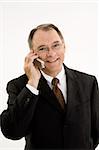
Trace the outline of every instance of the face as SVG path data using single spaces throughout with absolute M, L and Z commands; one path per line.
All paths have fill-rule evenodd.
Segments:
M 51 76 L 56 76 L 61 70 L 64 59 L 65 49 L 64 43 L 61 39 L 57 32 L 53 29 L 46 31 L 40 30 L 40 29 L 36 31 L 32 40 L 33 50 L 38 56 L 40 58 L 44 61 L 45 65 L 45 68 L 43 70 L 45 73 Z

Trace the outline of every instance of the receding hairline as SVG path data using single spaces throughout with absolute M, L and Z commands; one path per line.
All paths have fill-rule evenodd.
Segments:
M 39 25 L 35 28 L 38 30 L 39 29 L 44 30 L 48 31 L 46 30 L 54 29 L 54 31 L 56 27 L 57 28 L 55 25 L 51 24 L 42 24 L 40 25 Z
M 36 31 L 40 30 L 44 31 L 55 30 L 60 37 L 63 42 L 64 40 L 63 36 L 61 32 L 58 28 L 58 27 L 53 24 L 40 24 L 42 25 L 38 25 L 36 28 L 32 29 L 29 35 L 28 40 L 29 47 L 32 48 L 32 42 L 34 35 L 36 32 Z

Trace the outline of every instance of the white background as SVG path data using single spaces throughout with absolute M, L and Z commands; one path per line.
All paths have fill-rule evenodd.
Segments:
M 98 2 L 94 0 L 94 1 L 90 0 L 86 1 L 73 1 L 69 0 L 69 2 L 65 0 L 64 1 L 60 0 L 55 1 L 48 0 L 50 1 L 36 1 L 28 2 L 24 1 L 24 2 L 18 0 L 17 2 L 13 1 L 8 2 L 4 0 L 3 2 L 0 2 L 0 113 L 7 108 L 7 100 L 6 85 L 8 81 L 24 73 L 23 69 L 24 59 L 25 56 L 29 51 L 27 40 L 30 30 L 37 25 L 44 23 L 52 23 L 58 26 L 62 32 L 65 39 L 66 45 L 66 56 L 64 61 L 67 66 L 96 76 L 99 84 L 99 47 L 98 43 L 99 37 L 99 23 L 98 25 L 99 19 Z M 23 139 L 16 141 L 9 140 L 4 137 L 0 131 L 0 150 L 6 150 L 10 149 L 15 150 L 23 150 L 25 143 Z

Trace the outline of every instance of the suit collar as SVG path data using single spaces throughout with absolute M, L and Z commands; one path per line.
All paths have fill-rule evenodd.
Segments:
M 78 105 L 79 105 L 79 99 L 78 101 L 79 94 L 79 90 L 77 85 L 78 85 L 76 76 L 73 70 L 72 70 L 68 68 L 64 65 L 65 72 L 66 76 L 67 92 L 67 107 L 68 111 L 72 109 L 74 107 Z M 60 105 L 57 101 L 57 100 L 52 91 L 48 85 L 46 80 L 41 74 L 41 78 L 39 82 L 38 88 L 40 92 L 41 95 L 46 98 L 47 101 L 54 106 L 58 108 L 57 109 L 61 111 L 61 109 Z M 50 96 L 50 97 L 47 96 L 51 95 Z M 54 99 L 56 100 L 53 100 Z
M 70 69 L 65 66 L 64 65 L 66 74 L 67 89 L 67 116 L 71 111 L 72 109 L 76 107 L 76 106 L 80 104 L 80 101 L 78 100 L 82 99 L 80 97 L 79 90 L 78 79 L 77 78 L 74 70 Z
M 63 112 L 63 111 L 60 105 L 57 100 L 57 99 L 54 94 L 53 92 L 47 83 L 47 81 L 43 76 L 42 74 L 41 76 L 38 87 L 39 93 L 42 98 L 44 97 L 46 101 L 52 105 L 52 107 L 56 108 L 57 109 L 59 110 L 57 111 Z
M 74 70 L 70 69 L 64 65 L 65 72 L 66 76 L 67 92 L 67 109 L 68 113 L 76 106 L 80 104 L 79 100 L 81 99 L 79 93 L 78 80 L 75 74 Z M 47 101 L 48 102 L 54 107 L 56 107 L 60 112 L 61 110 L 60 104 L 57 101 L 57 100 L 52 91 L 48 85 L 46 79 L 41 75 L 40 81 L 39 82 L 38 89 L 40 93 L 40 96 L 41 94 L 43 98 L 44 96 Z M 24 78 L 27 80 L 27 77 Z M 55 99 L 54 101 L 52 100 Z M 48 97 L 49 96 L 51 97 Z

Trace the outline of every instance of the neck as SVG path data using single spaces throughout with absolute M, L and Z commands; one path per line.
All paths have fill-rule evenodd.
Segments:
M 62 65 L 60 69 L 55 71 L 54 69 L 54 71 L 50 71 L 46 69 L 45 71 L 45 69 L 41 70 L 46 74 L 54 78 L 55 77 L 61 72 L 62 68 Z

